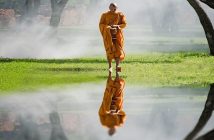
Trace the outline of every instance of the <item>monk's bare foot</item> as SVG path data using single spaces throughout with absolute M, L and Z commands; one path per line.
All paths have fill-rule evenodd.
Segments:
M 116 67 L 116 72 L 121 72 L 121 67 L 117 66 L 119 67 Z
M 113 70 L 111 66 L 109 69 L 109 72 L 112 72 Z

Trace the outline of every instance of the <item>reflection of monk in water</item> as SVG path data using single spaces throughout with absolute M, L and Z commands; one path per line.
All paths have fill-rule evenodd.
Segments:
M 112 80 L 111 75 L 111 74 L 109 71 L 109 76 L 104 94 L 103 101 L 99 110 L 99 113 L 101 124 L 106 127 L 109 128 L 109 135 L 113 135 L 116 131 L 116 127 L 118 127 L 122 125 L 124 123 L 126 116 L 125 112 L 121 109 L 123 109 L 123 95 L 125 83 L 125 81 L 119 77 L 118 72 L 115 80 Z
M 185 140 L 214 140 L 214 129 L 211 131 L 201 136 L 196 139 L 194 139 L 197 134 L 202 130 L 207 123 L 211 116 L 214 109 L 214 84 L 211 84 L 210 87 L 209 93 L 206 101 L 204 109 L 200 117 L 198 122 L 192 131 L 186 136 Z
M 120 12 L 116 12 L 117 8 L 117 6 L 115 3 L 111 3 L 109 7 L 110 11 L 107 12 L 102 14 L 99 25 L 100 31 L 102 35 L 106 52 L 107 57 L 109 65 L 109 70 L 112 71 L 111 62 L 112 64 L 112 59 L 115 59 L 116 63 L 116 69 L 117 71 L 121 71 L 121 68 L 119 67 L 120 61 L 124 60 L 125 54 L 123 49 L 124 45 L 124 40 L 123 36 L 122 29 L 126 27 L 126 20 L 124 15 Z

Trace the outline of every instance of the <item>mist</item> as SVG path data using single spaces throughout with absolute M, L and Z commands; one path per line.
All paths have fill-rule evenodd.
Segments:
M 87 5 L 83 5 L 77 2 L 72 5 L 67 5 L 63 12 L 60 25 L 57 31 L 49 27 L 49 17 L 40 15 L 32 20 L 30 23 L 26 21 L 20 24 L 13 25 L 9 30 L 2 29 L 0 33 L 0 57 L 15 58 L 73 58 L 87 56 L 85 57 L 98 56 L 105 56 L 105 54 L 101 34 L 100 36 L 98 25 L 101 13 L 108 11 L 108 6 L 110 2 L 116 2 L 119 8 L 118 10 L 123 12 L 126 16 L 128 24 L 127 28 L 124 30 L 125 34 L 125 49 L 128 54 L 151 52 L 167 52 L 190 51 L 192 50 L 208 52 L 207 42 L 206 41 L 203 30 L 196 14 L 186 0 L 174 0 L 176 1 L 168 0 L 159 1 L 157 0 L 134 0 L 130 1 L 126 0 L 115 0 L 111 1 L 105 0 L 100 1 Z M 212 20 L 213 20 L 214 11 L 203 4 L 201 4 L 206 10 Z M 177 41 L 176 38 L 182 38 L 182 41 Z
M 19 125 L 19 121 L 16 123 L 17 119 L 24 118 L 21 119 L 27 128 L 31 128 L 33 130 L 26 132 L 38 133 L 42 140 L 50 139 L 51 129 L 49 115 L 52 112 L 57 112 L 60 117 L 60 125 L 68 139 L 109 139 L 106 128 L 102 126 L 99 120 L 98 110 L 102 102 L 104 90 L 105 90 L 105 83 L 98 85 L 88 84 L 84 84 L 74 87 L 67 87 L 63 89 L 46 89 L 28 93 L 21 93 L 17 95 L 2 97 L 0 101 L 0 120 L 3 125 L 5 120 L 9 120 Z M 124 111 L 126 112 L 127 118 L 123 126 L 119 127 L 116 134 L 110 138 L 114 140 L 123 139 L 127 140 L 131 138 L 138 139 L 142 138 L 146 140 L 182 140 L 194 126 L 203 109 L 206 98 L 209 88 L 150 88 L 126 86 L 124 94 Z M 213 128 L 213 119 L 211 119 L 206 127 L 202 132 L 203 133 Z M 34 131 L 38 129 L 38 132 Z

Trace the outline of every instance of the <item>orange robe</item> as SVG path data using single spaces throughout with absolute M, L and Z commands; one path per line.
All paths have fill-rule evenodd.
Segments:
M 118 127 L 124 124 L 126 116 L 125 112 L 122 110 L 123 106 L 123 95 L 125 82 L 124 80 L 119 78 L 114 80 L 113 80 L 109 78 L 107 82 L 106 88 L 104 94 L 103 101 L 100 107 L 99 112 L 100 121 L 102 125 L 107 127 L 109 128 Z M 118 110 L 118 113 L 114 114 L 112 114 L 108 113 L 112 110 Z
M 116 58 L 120 58 L 121 62 L 124 59 L 125 55 L 123 48 L 124 48 L 124 39 L 122 29 L 124 29 L 126 26 L 126 19 L 124 15 L 120 12 L 118 12 L 114 13 L 109 11 L 110 12 L 103 13 L 101 17 L 99 25 L 100 31 L 102 35 L 106 52 L 107 58 L 111 60 Z M 119 25 L 119 29 L 117 31 L 116 38 L 116 42 L 114 43 L 113 44 L 112 37 L 110 30 L 110 25 Z

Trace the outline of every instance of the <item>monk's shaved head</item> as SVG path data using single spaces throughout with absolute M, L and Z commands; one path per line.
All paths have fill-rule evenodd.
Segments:
M 111 12 L 116 12 L 116 11 L 118 7 L 116 3 L 110 3 L 109 8 Z
M 116 3 L 110 3 L 110 6 L 113 6 L 117 8 L 118 7 Z
M 108 134 L 110 135 L 108 136 L 113 136 L 116 132 L 116 128 L 114 126 L 113 128 L 109 128 Z

